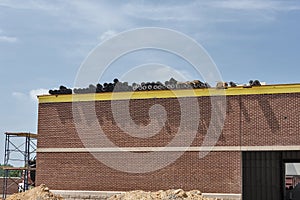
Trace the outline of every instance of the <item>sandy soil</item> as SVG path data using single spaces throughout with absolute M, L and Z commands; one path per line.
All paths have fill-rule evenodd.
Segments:
M 9 196 L 6 200 L 63 200 L 63 198 L 59 196 L 55 195 L 49 191 L 49 188 L 42 184 L 42 185 L 39 186 L 29 190 L 25 192 L 19 193 L 14 194 Z
M 200 191 L 196 190 L 194 190 L 186 192 L 181 189 L 176 189 L 178 190 L 170 190 L 153 192 L 137 191 L 133 191 L 122 194 L 112 196 L 107 200 L 214 200 L 210 198 L 205 198 L 202 196 Z
M 162 190 L 154 192 L 148 192 L 139 190 L 135 191 L 128 192 L 110 197 L 108 200 L 213 200 L 215 199 L 208 198 L 204 198 L 201 193 L 200 191 L 196 190 L 189 191 L 187 192 L 181 189 L 175 189 L 177 190 L 172 189 L 174 190 L 168 190 L 164 191 Z M 39 187 L 36 187 L 25 192 L 19 193 L 14 194 L 8 197 L 7 200 L 63 200 L 63 198 L 57 195 L 55 195 L 49 191 L 49 188 L 44 185 L 40 185 Z

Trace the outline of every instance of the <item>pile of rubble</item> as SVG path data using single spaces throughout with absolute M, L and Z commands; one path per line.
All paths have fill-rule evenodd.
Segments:
M 156 192 L 150 192 L 140 191 L 140 190 L 128 192 L 121 194 L 115 195 L 109 198 L 108 200 L 214 200 L 212 199 L 203 197 L 200 191 L 196 190 L 194 190 L 186 192 L 184 190 L 180 189 L 174 190 L 175 189 L 171 190 L 167 190 L 165 191 L 161 190 Z
M 19 193 L 14 194 L 9 196 L 6 200 L 63 200 L 63 198 L 50 192 L 48 187 L 47 187 L 43 184 L 39 186 L 29 190 L 25 192 Z
M 148 192 L 139 190 L 135 191 L 132 191 L 124 193 L 111 196 L 106 200 L 215 200 L 215 199 L 203 197 L 200 191 L 196 190 L 189 191 L 187 192 L 181 189 L 174 189 L 170 190 L 165 190 L 167 191 L 162 190 L 154 192 Z M 38 187 L 36 187 L 25 192 L 19 193 L 14 194 L 9 196 L 6 200 L 64 200 L 61 196 L 53 194 L 49 190 L 49 188 L 42 184 Z M 92 199 L 90 198 L 82 198 L 85 199 Z M 79 197 L 75 199 L 80 199 Z

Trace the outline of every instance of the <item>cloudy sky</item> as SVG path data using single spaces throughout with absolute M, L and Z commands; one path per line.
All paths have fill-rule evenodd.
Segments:
M 37 104 L 36 95 L 45 93 L 49 88 L 56 88 L 60 85 L 73 86 L 79 67 L 91 50 L 103 41 L 121 32 L 135 28 L 150 27 L 158 27 L 171 29 L 184 33 L 198 42 L 209 54 L 216 64 L 224 80 L 245 83 L 252 79 L 257 79 L 271 84 L 278 83 L 299 83 L 300 65 L 300 25 L 300 2 L 288 0 L 242 0 L 180 1 L 135 1 L 57 0 L 50 1 L 42 0 L 0 0 L 0 68 L 1 72 L 0 85 L 1 94 L 0 107 L 0 163 L 3 163 L 4 138 L 2 133 L 8 131 L 20 131 L 37 132 Z M 162 52 L 154 51 L 143 53 L 137 52 L 121 62 L 106 75 L 103 80 L 111 81 L 114 77 L 122 77 L 122 73 L 127 73 L 131 67 L 148 59 L 152 62 L 174 61 L 173 57 Z M 169 71 L 156 68 L 151 71 L 151 78 L 147 73 L 141 74 L 136 69 L 136 81 L 149 79 L 154 77 L 158 80 L 165 80 L 170 78 Z M 192 70 L 183 64 L 177 70 L 183 73 L 185 77 L 193 79 L 202 79 L 194 75 Z M 138 63 L 134 58 L 140 59 Z

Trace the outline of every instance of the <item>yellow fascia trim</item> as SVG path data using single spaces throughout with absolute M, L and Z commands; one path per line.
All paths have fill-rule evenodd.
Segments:
M 114 100 L 137 99 L 165 98 L 193 97 L 194 96 L 198 97 L 201 96 L 216 96 L 225 95 L 227 96 L 244 95 L 274 94 L 295 93 L 300 93 L 300 84 L 284 84 L 280 85 L 275 85 L 255 86 L 251 88 L 236 87 L 232 88 L 230 87 L 227 89 L 217 89 L 215 88 L 201 89 L 171 90 L 149 91 L 123 92 L 103 93 L 80 94 L 54 95 L 48 95 L 38 96 L 39 102 L 40 103 L 70 102 L 89 101 L 99 101 Z

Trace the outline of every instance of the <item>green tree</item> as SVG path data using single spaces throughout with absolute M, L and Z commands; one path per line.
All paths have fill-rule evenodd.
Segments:
M 21 170 L 9 170 L 9 177 L 20 177 L 21 175 Z M 11 165 L 6 165 L 0 164 L 0 177 L 3 177 L 4 175 L 4 171 L 2 167 L 14 167 Z

